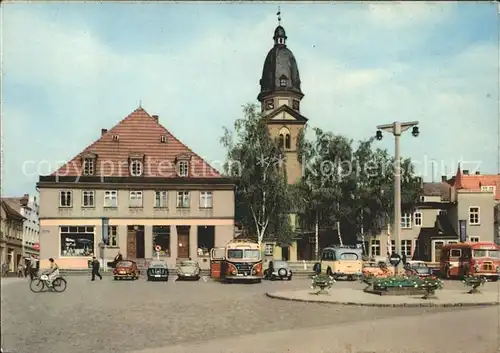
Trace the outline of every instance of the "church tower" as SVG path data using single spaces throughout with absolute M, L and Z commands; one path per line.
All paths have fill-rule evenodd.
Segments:
M 307 118 L 300 114 L 300 103 L 304 95 L 301 90 L 301 84 L 298 67 L 295 57 L 286 44 L 287 38 L 285 30 L 279 23 L 274 32 L 274 45 L 267 55 L 264 63 L 260 85 L 261 89 L 257 98 L 260 102 L 263 115 L 267 121 L 268 127 L 272 137 L 278 137 L 285 151 L 286 159 L 286 172 L 288 183 L 293 184 L 297 183 L 301 176 L 302 167 L 298 160 L 297 143 L 299 134 L 307 122 Z

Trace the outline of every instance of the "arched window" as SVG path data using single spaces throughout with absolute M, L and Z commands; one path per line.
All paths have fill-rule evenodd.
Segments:
M 279 136 L 279 145 L 282 149 L 284 146 L 284 136 L 285 135 L 281 134 Z
M 284 126 L 279 130 L 279 134 L 280 146 L 281 148 L 290 149 L 291 147 L 291 137 L 290 130 L 285 126 Z

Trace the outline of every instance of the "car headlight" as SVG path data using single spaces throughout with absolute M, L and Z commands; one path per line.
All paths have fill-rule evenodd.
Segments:
M 474 268 L 475 268 L 475 271 L 479 271 L 480 269 L 480 267 L 477 263 Z
M 500 273 L 500 265 L 496 267 L 496 272 L 499 273 Z
M 254 268 L 252 271 L 252 275 L 256 275 L 257 274 L 257 270 Z

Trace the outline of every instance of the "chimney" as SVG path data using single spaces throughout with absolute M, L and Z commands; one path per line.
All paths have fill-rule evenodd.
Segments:
M 105 135 L 108 131 L 108 129 L 102 128 L 101 131 L 101 136 Z
M 475 174 L 476 175 L 480 175 L 480 171 L 476 171 Z
M 159 116 L 157 115 L 152 115 L 152 117 L 155 121 L 157 124 L 159 121 Z
M 469 175 L 469 170 L 463 170 L 463 175 Z
M 448 181 L 447 180 L 447 176 L 446 175 L 442 175 L 441 177 L 441 181 L 444 182 Z

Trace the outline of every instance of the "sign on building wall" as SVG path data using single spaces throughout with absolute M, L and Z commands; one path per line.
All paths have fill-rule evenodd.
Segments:
M 467 240 L 466 227 L 466 220 L 459 220 L 459 234 L 460 242 L 464 242 Z

